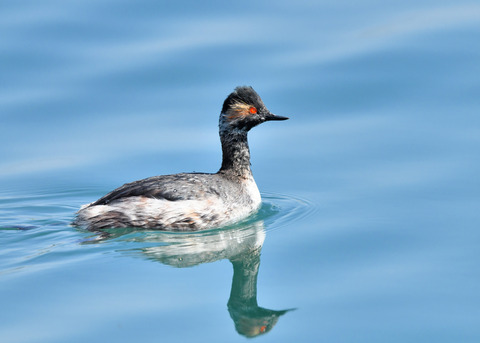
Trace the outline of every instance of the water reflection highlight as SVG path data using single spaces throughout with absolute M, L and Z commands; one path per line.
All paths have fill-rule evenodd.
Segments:
M 264 221 L 256 219 L 237 226 L 222 229 L 191 233 L 178 233 L 154 231 L 137 231 L 133 229 L 112 229 L 100 232 L 95 236 L 83 242 L 83 244 L 90 244 L 101 243 L 111 239 L 115 239 L 134 242 L 143 244 L 141 248 L 128 249 L 123 252 L 177 268 L 184 268 L 227 259 L 233 264 L 233 275 L 230 295 L 227 305 L 228 311 L 238 333 L 247 337 L 253 337 L 267 333 L 277 324 L 279 317 L 292 309 L 270 310 L 259 306 L 257 300 L 257 281 L 260 263 L 261 250 L 266 237 Z

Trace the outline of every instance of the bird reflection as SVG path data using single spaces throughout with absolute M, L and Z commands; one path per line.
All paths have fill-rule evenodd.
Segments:
M 274 327 L 281 315 L 285 314 L 289 310 L 276 311 L 263 308 L 258 306 L 257 299 L 257 279 L 260 262 L 260 254 L 261 246 L 233 257 L 229 259 L 233 266 L 234 272 L 230 297 L 228 301 L 228 310 L 238 333 L 248 337 L 254 337 L 269 331 Z
M 260 262 L 260 254 L 266 236 L 263 221 L 256 221 L 251 223 L 232 228 L 202 232 L 188 233 L 172 233 L 156 231 L 143 231 L 141 235 L 130 239 L 137 241 L 159 244 L 141 249 L 142 254 L 151 260 L 155 260 L 164 264 L 179 268 L 189 267 L 205 263 L 227 259 L 233 264 L 233 277 L 230 295 L 227 305 L 228 311 L 234 323 L 236 331 L 240 334 L 247 337 L 255 337 L 268 332 L 277 324 L 278 318 L 290 310 L 272 310 L 259 307 L 257 301 L 257 280 Z M 103 231 L 84 243 L 94 243 L 118 237 L 135 231 L 123 229 L 121 231 L 113 230 Z

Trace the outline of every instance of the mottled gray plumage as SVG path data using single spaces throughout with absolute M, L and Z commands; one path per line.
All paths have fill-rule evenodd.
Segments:
M 248 131 L 256 125 L 269 120 L 284 120 L 289 118 L 272 115 L 265 106 L 256 92 L 250 87 L 237 87 L 224 102 L 219 122 L 219 132 L 223 151 L 222 166 L 216 174 L 198 173 L 187 173 L 157 176 L 125 184 L 92 203 L 84 206 L 78 212 L 74 224 L 94 230 L 113 227 L 138 227 L 171 230 L 180 230 L 191 231 L 225 225 L 245 217 L 258 209 L 261 201 L 259 192 L 252 175 L 250 167 L 250 154 L 247 137 Z
M 170 201 L 192 200 L 204 197 L 206 193 L 211 193 L 224 198 L 226 195 L 222 188 L 221 184 L 223 180 L 219 178 L 217 174 L 195 173 L 183 173 L 181 174 L 154 176 L 149 178 L 128 183 L 118 188 L 91 204 L 91 206 L 100 205 L 106 205 L 111 202 L 118 199 L 134 196 L 142 196 L 157 199 L 164 199 Z

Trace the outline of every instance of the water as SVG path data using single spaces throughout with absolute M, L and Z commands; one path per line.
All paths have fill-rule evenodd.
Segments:
M 0 341 L 13 342 L 244 341 L 247 335 L 266 342 L 476 342 L 480 339 L 479 254 L 480 184 L 480 99 L 479 62 L 480 6 L 475 1 L 366 1 L 361 3 L 296 1 L 219 3 L 94 1 L 3 1 L 0 7 L 0 211 Z M 222 101 L 236 85 L 253 85 L 273 113 L 289 116 L 290 121 L 264 124 L 250 132 L 253 170 L 264 200 L 260 213 L 233 227 L 194 234 L 178 234 L 130 230 L 93 233 L 69 226 L 79 205 L 92 201 L 125 182 L 154 175 L 190 171 L 217 171 L 221 156 L 216 125 Z

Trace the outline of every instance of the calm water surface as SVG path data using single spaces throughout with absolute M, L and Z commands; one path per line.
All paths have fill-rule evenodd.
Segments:
M 329 1 L 247 1 L 225 4 L 197 2 L 49 1 L 3 1 L 0 7 L 0 284 L 0 342 L 236 342 L 251 337 L 263 342 L 478 342 L 480 338 L 480 248 L 480 62 L 480 5 L 475 1 L 364 1 L 358 4 Z M 87 231 L 69 226 L 76 209 L 124 183 L 154 175 L 191 171 L 216 172 L 222 155 L 216 126 L 223 99 L 239 84 L 253 85 L 273 113 L 289 116 L 290 121 L 264 124 L 250 132 L 253 170 L 264 200 L 259 213 L 232 227 L 191 234 L 130 230 Z

